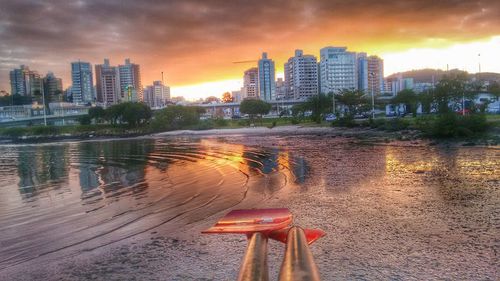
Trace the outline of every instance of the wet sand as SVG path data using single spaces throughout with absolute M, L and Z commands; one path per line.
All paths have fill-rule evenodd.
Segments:
M 284 150 L 303 160 L 302 171 L 294 171 L 293 175 L 284 171 L 286 185 L 266 196 L 258 196 L 260 191 L 256 189 L 254 195 L 231 208 L 287 207 L 294 213 L 296 224 L 306 227 L 322 228 L 328 235 L 312 245 L 312 250 L 324 280 L 497 280 L 500 222 L 500 147 L 429 146 L 426 142 L 397 142 L 380 145 L 368 144 L 357 139 L 325 133 L 322 127 L 321 134 L 300 135 L 291 130 L 262 138 L 261 133 L 238 135 L 216 134 L 210 137 L 220 143 L 243 144 L 248 147 Z M 62 251 L 0 270 L 0 280 L 235 280 L 246 243 L 245 238 L 237 235 L 201 235 L 200 231 L 210 226 L 228 210 L 223 210 L 207 216 L 204 209 L 200 208 L 196 212 L 179 216 L 164 224 L 145 232 L 96 249 L 75 252 Z M 284 247 L 276 242 L 270 242 L 269 259 L 271 279 L 276 279 Z M 273 180 L 271 176 L 265 175 L 263 180 Z M 171 137 L 164 134 L 155 138 Z

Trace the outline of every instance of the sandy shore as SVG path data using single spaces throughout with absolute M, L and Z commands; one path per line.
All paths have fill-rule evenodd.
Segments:
M 495 254 L 498 250 L 495 233 L 498 228 L 500 196 L 498 170 L 500 161 L 495 149 L 462 147 L 446 148 L 430 147 L 426 145 L 386 146 L 363 144 L 360 140 L 337 136 L 353 136 L 374 135 L 384 138 L 388 133 L 374 130 L 346 129 L 319 127 L 284 126 L 270 129 L 264 127 L 199 131 L 177 131 L 157 134 L 152 137 L 188 137 L 220 136 L 221 145 L 227 143 L 272 151 L 286 151 L 304 166 L 294 173 L 304 172 L 305 177 L 298 182 L 286 179 L 287 185 L 264 200 L 244 201 L 233 208 L 263 208 L 288 207 L 294 214 L 296 223 L 302 226 L 320 228 L 327 232 L 327 236 L 318 241 L 311 248 L 324 280 L 494 280 L 496 275 Z M 234 280 L 238 273 L 239 264 L 246 246 L 245 237 L 237 235 L 201 235 L 200 232 L 210 226 L 228 210 L 205 216 L 200 208 L 199 217 L 181 216 L 171 222 L 136 236 L 92 250 L 81 251 L 76 255 L 64 251 L 5 269 L 0 271 L 0 280 Z M 269 264 L 272 281 L 276 279 L 283 253 L 283 245 L 273 241 L 269 245 Z

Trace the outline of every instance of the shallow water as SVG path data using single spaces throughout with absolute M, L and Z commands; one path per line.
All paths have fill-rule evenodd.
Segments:
M 498 265 L 498 234 L 500 230 L 500 152 L 497 148 L 465 147 L 433 147 L 422 144 L 373 145 L 331 136 L 229 136 L 220 138 L 164 138 L 5 146 L 0 148 L 0 272 L 13 279 L 40 276 L 50 279 L 136 279 L 183 280 L 199 279 L 220 280 L 234 279 L 245 243 L 241 238 L 194 235 L 229 209 L 257 207 L 289 207 L 296 216 L 295 221 L 303 226 L 323 228 L 329 235 L 312 246 L 319 268 L 325 280 L 344 279 L 440 279 L 464 277 L 463 279 L 495 279 Z M 275 277 L 279 263 L 281 245 L 271 244 L 270 256 L 271 276 Z M 88 252 L 91 256 L 104 250 L 110 254 L 83 262 L 76 259 Z M 154 235 L 150 244 L 136 245 L 130 240 Z M 181 229 L 192 233 L 184 237 L 177 232 Z M 22 269 L 34 265 L 33 271 Z M 41 263 L 49 267 L 36 268 Z
M 180 216 L 187 216 L 192 221 L 201 220 L 210 215 L 238 204 L 245 200 L 259 201 L 285 186 L 288 180 L 292 180 L 290 169 L 300 170 L 301 161 L 290 156 L 286 152 L 270 149 L 256 149 L 239 145 L 220 145 L 217 141 L 177 139 L 173 141 L 148 139 L 144 140 L 112 141 L 0 147 L 0 177 L 2 181 L 0 204 L 1 235 L 0 268 L 23 262 L 65 249 L 90 250 L 151 230 Z

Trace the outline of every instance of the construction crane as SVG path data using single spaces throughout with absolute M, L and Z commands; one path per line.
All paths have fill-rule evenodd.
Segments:
M 239 64 L 254 63 L 259 61 L 257 60 L 246 60 L 242 61 L 238 61 L 232 62 L 234 64 Z

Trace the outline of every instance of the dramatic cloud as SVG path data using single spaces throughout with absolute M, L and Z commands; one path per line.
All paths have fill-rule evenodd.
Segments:
M 70 62 L 79 59 L 99 64 L 104 58 L 110 58 L 113 64 L 123 63 L 124 57 L 141 64 L 144 84 L 160 78 L 160 72 L 164 70 L 168 83 L 177 85 L 239 77 L 243 69 L 250 66 L 231 62 L 258 58 L 261 51 L 268 51 L 281 67 L 283 61 L 291 55 L 296 48 L 302 48 L 307 52 L 317 54 L 320 47 L 328 45 L 345 45 L 354 50 L 365 50 L 371 53 L 378 53 L 403 50 L 412 47 L 437 47 L 458 42 L 472 41 L 500 34 L 500 1 L 412 0 L 403 1 L 371 0 L 350 1 L 332 0 L 272 0 L 260 1 L 214 0 L 142 1 L 130 0 L 52 1 L 0 0 L 0 89 L 8 89 L 8 70 L 20 64 L 26 64 L 42 73 L 51 70 L 64 79 L 65 86 L 69 86 Z

